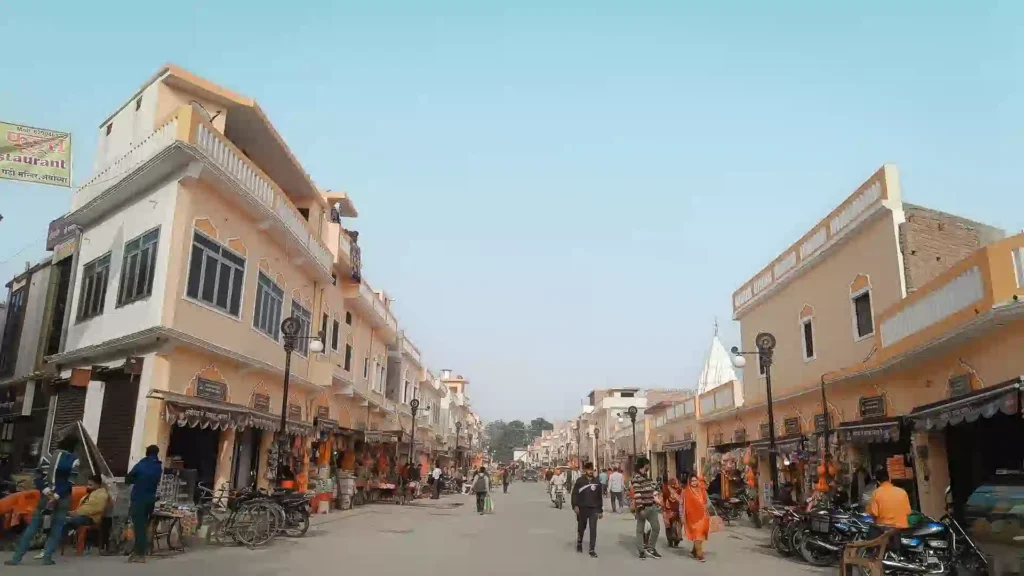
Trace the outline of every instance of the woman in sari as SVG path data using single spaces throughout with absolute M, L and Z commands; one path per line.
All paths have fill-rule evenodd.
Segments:
M 677 478 L 671 478 L 668 482 L 662 485 L 661 493 L 662 505 L 663 523 L 665 527 L 667 540 L 670 547 L 677 547 L 682 540 L 682 525 L 681 521 L 680 508 L 682 493 L 682 486 Z
M 707 510 L 708 498 L 705 485 L 695 472 L 689 478 L 687 485 L 682 492 L 682 521 L 687 539 L 693 542 L 692 556 L 701 562 L 705 561 L 703 546 L 708 537 L 710 526 L 710 517 Z

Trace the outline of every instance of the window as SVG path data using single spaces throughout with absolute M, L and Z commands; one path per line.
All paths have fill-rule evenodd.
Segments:
M 113 125 L 113 121 L 106 126 L 105 133 L 108 137 L 111 134 Z
M 264 273 L 260 271 L 258 279 L 253 320 L 253 328 L 277 341 L 280 336 L 280 327 L 284 298 L 283 289 Z
M 309 349 L 309 339 L 302 337 L 310 335 L 311 319 L 311 313 L 295 300 L 293 299 L 291 305 L 291 316 L 295 318 L 299 321 L 300 326 L 297 334 L 300 338 L 296 338 L 295 351 L 303 356 L 307 356 Z
M 873 319 L 870 295 L 870 291 L 868 290 L 852 298 L 854 312 L 855 332 L 858 339 L 865 338 L 873 334 Z
M 812 319 L 809 318 L 802 321 L 803 345 L 804 361 L 814 360 L 815 356 Z
M 77 317 L 79 321 L 90 319 L 103 313 L 104 305 L 108 282 L 111 256 L 109 252 L 104 255 L 87 263 L 83 268 L 81 289 Z
M 6 326 L 0 346 L 0 376 L 10 376 L 14 374 L 25 312 L 26 298 L 28 290 L 27 285 L 11 292 L 7 309 Z
M 240 316 L 240 310 L 246 259 L 198 231 L 194 231 L 186 293 L 187 297 L 203 303 L 236 317 Z
M 352 325 L 353 319 L 351 312 L 346 312 L 345 319 L 345 323 L 350 326 Z
M 140 110 L 142 103 L 142 96 L 141 96 L 136 99 L 135 104 L 135 110 L 138 111 Z
M 369 378 L 369 367 L 370 361 L 368 355 L 364 356 L 363 371 L 363 379 L 366 380 Z
M 117 303 L 118 307 L 146 298 L 152 294 L 153 283 L 155 271 L 155 264 L 159 235 L 159 228 L 149 231 L 129 241 L 125 245 Z
M 323 312 L 320 333 L 320 339 L 324 350 L 328 349 L 327 348 L 327 340 L 329 321 L 329 315 Z
M 619 396 L 619 397 L 624 398 L 631 398 L 635 397 L 635 393 L 633 392 L 621 392 Z
M 339 341 L 340 323 L 336 318 L 332 323 L 331 349 L 335 352 L 339 350 Z
M 353 350 L 352 344 L 346 342 L 345 347 L 345 352 L 343 370 L 351 372 L 351 365 Z
M 301 216 L 307 221 L 309 220 L 309 209 L 307 208 L 299 208 L 297 209 Z

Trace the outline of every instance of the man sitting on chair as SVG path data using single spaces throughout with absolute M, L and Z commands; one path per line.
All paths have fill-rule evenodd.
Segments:
M 110 500 L 108 490 L 103 486 L 102 479 L 99 475 L 94 475 L 89 478 L 87 485 L 87 494 L 80 503 L 77 509 L 72 512 L 67 521 L 67 528 L 74 529 L 87 526 L 100 526 Z

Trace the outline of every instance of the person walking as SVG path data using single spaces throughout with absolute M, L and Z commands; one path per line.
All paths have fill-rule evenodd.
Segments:
M 490 489 L 490 480 L 485 468 L 481 467 L 474 475 L 471 484 L 472 489 L 476 497 L 476 505 L 478 514 L 483 515 L 485 512 L 485 502 Z
M 503 469 L 502 474 L 503 493 L 507 495 L 509 486 L 511 479 L 510 469 L 507 467 Z
M 682 525 L 680 511 L 683 486 L 678 479 L 673 477 L 667 482 L 662 485 L 661 493 L 662 503 L 662 511 L 666 540 L 670 547 L 676 547 L 682 539 Z
M 132 486 L 130 497 L 129 514 L 134 529 L 134 548 L 128 562 L 145 563 L 148 550 L 147 537 L 149 523 L 156 501 L 156 494 L 163 471 L 162 464 L 159 458 L 159 446 L 151 445 L 146 448 L 146 456 L 134 466 L 125 478 L 125 483 Z
M 608 478 L 608 487 L 611 504 L 612 512 L 617 514 L 624 506 L 624 497 L 625 481 L 621 469 L 613 469 Z
M 571 497 L 571 505 L 577 516 L 578 525 L 576 551 L 582 553 L 583 536 L 589 525 L 589 554 L 592 558 L 596 558 L 597 521 L 603 517 L 603 504 L 602 487 L 599 480 L 595 477 L 593 464 L 588 462 L 584 466 L 584 473 L 576 481 L 573 487 Z
M 657 488 L 656 483 L 647 476 L 650 465 L 649 460 L 644 457 L 638 457 L 636 472 L 631 479 L 631 488 L 633 493 L 636 523 L 636 534 L 638 553 L 640 560 L 649 557 L 660 559 L 661 555 L 655 548 L 660 531 L 659 510 L 656 496 Z M 650 529 L 649 536 L 645 545 L 645 535 L 649 523 Z
M 78 474 L 79 460 L 75 452 L 78 442 L 75 437 L 67 437 L 59 442 L 45 485 L 41 490 L 39 502 L 30 522 L 21 535 L 17 543 L 13 557 L 4 564 L 10 566 L 19 565 L 35 536 L 42 527 L 44 513 L 47 509 L 52 511 L 49 534 L 45 543 L 41 559 L 44 565 L 54 565 L 53 555 L 62 537 L 71 503 L 72 478 Z
M 697 473 L 692 473 L 689 478 L 686 487 L 683 491 L 682 500 L 682 511 L 683 524 L 686 538 L 693 543 L 692 556 L 701 562 L 705 561 L 703 546 L 708 537 L 710 529 L 710 516 L 708 512 L 708 497 L 706 488 Z
M 602 496 L 608 496 L 608 491 L 609 473 L 608 469 L 602 469 L 598 477 L 600 483 L 602 488 Z
M 442 471 L 439 463 L 436 463 L 430 477 L 432 486 L 432 491 L 431 498 L 436 500 L 440 498 L 440 496 L 442 485 Z

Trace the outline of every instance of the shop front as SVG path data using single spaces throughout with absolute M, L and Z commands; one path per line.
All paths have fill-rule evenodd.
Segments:
M 810 459 L 811 455 L 808 451 L 809 440 L 794 423 L 792 419 L 785 419 L 784 428 L 788 433 L 775 438 L 779 488 L 778 499 L 783 502 L 796 503 L 804 501 L 810 494 L 807 488 L 807 480 Z M 761 438 L 751 443 L 751 451 L 756 457 L 756 461 L 761 468 L 758 478 L 770 478 L 769 467 L 770 439 L 766 437 L 768 433 L 768 423 L 761 423 Z
M 1024 466 L 1024 420 L 1021 416 L 1021 378 L 972 391 L 969 384 L 960 385 L 955 381 L 951 383 L 947 399 L 920 406 L 912 410 L 908 418 L 914 422 L 916 451 L 927 467 L 928 478 L 918 479 L 923 484 L 945 477 L 947 469 L 954 513 L 962 522 L 968 500 L 980 486 L 999 484 L 1001 478 L 1019 474 Z M 944 505 L 936 496 L 926 503 L 924 512 L 933 514 Z M 935 493 L 944 492 L 944 489 L 929 491 Z
M 713 433 L 709 439 L 708 457 L 705 462 L 704 476 L 709 482 L 709 491 L 727 497 L 734 496 L 742 487 L 752 443 L 747 440 L 746 429 L 740 425 L 727 437 L 724 432 Z
M 47 396 L 43 392 L 41 382 L 31 381 L 8 383 L 0 388 L 0 469 L 6 473 L 14 474 L 37 466 L 42 452 L 49 404 Z
M 893 484 L 907 490 L 913 509 L 919 509 L 919 500 L 915 474 L 915 457 L 912 447 L 910 422 L 902 416 L 889 416 L 888 411 L 889 402 L 884 395 L 862 396 L 858 402 L 859 420 L 840 422 L 836 430 L 840 442 L 838 459 L 847 471 L 850 484 L 849 493 L 852 501 L 857 501 L 863 493 L 865 483 L 869 481 L 875 470 L 885 468 Z

